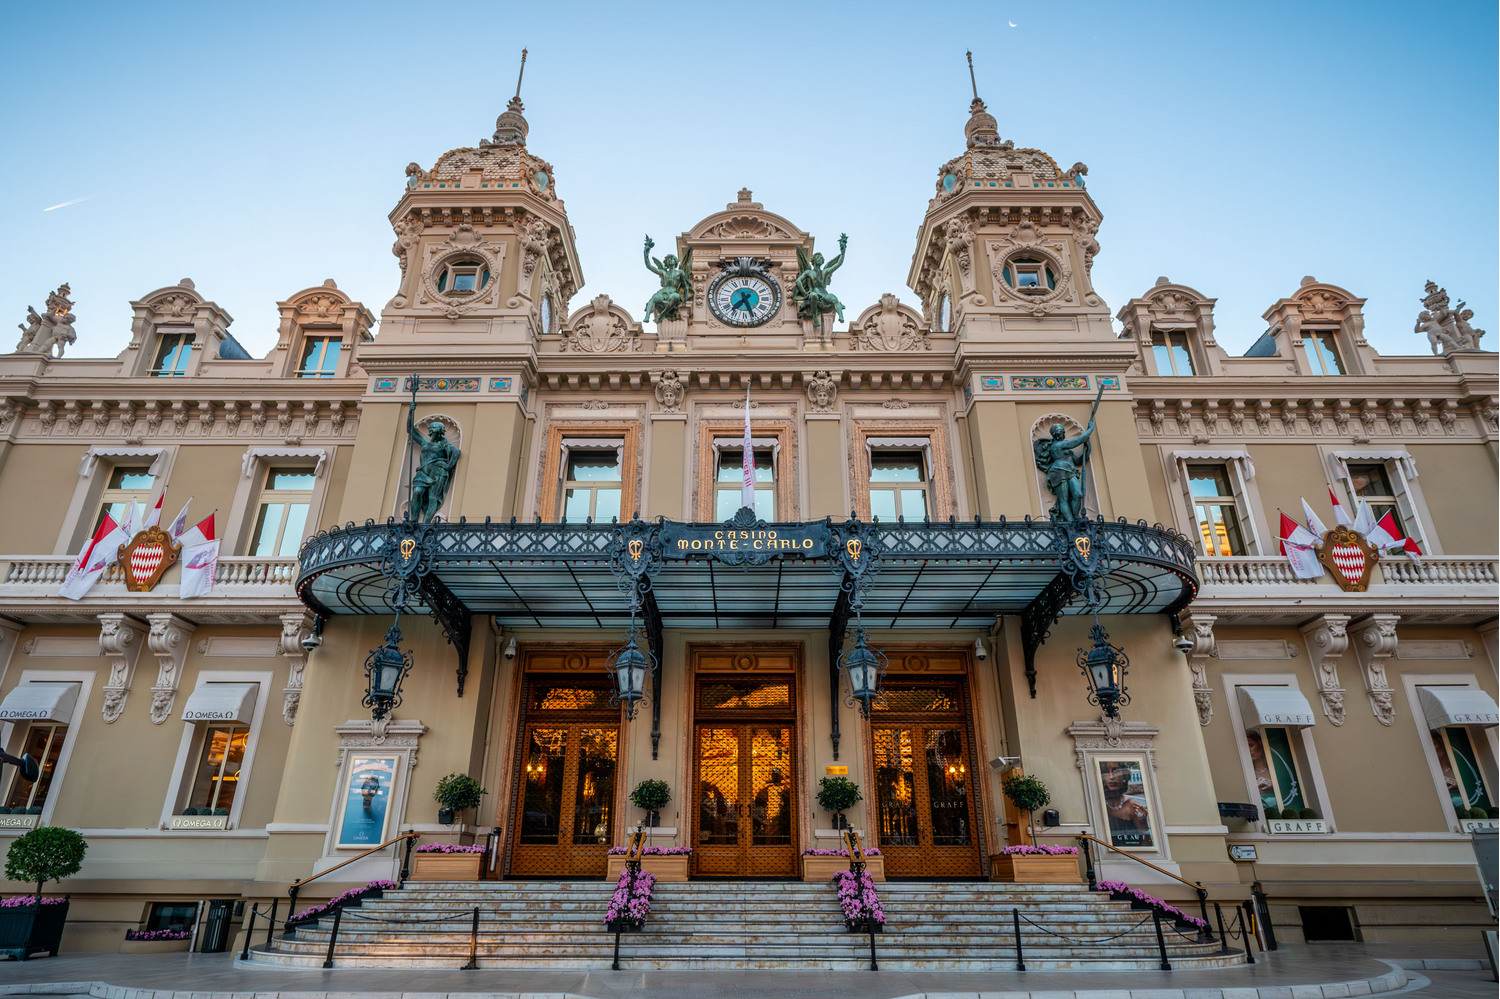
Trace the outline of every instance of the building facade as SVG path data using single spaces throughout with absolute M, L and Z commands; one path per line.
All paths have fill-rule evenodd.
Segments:
M 999 785 L 1013 767 L 1044 779 L 1054 801 L 1037 840 L 1066 844 L 1085 832 L 1111 844 L 1100 871 L 1172 896 L 1176 886 L 1126 853 L 1235 898 L 1260 881 L 1279 932 L 1409 939 L 1488 922 L 1466 830 L 1495 819 L 1497 360 L 1435 285 L 1424 303 L 1433 355 L 1381 357 L 1364 338 L 1359 296 L 1308 276 L 1264 313 L 1268 332 L 1241 358 L 1216 343 L 1213 298 L 1165 278 L 1113 312 L 1091 285 L 1102 215 L 1075 168 L 1004 139 L 976 97 L 960 154 L 939 167 L 906 281 L 917 297 L 839 306 L 832 259 L 814 258 L 815 237 L 741 192 L 720 211 L 687 226 L 657 268 L 664 288 L 640 317 L 605 294 L 574 303 L 584 277 L 553 167 L 530 151 L 519 99 L 499 117 L 493 137 L 408 171 L 391 219 L 401 277 L 379 318 L 328 281 L 279 302 L 279 342 L 255 360 L 229 335 L 230 317 L 185 279 L 135 301 L 130 345 L 113 360 L 71 357 L 71 290 L 60 288 L 0 370 L 0 741 L 42 762 L 35 784 L 5 768 L 0 841 L 42 823 L 80 828 L 91 842 L 68 930 L 75 949 L 114 949 L 125 929 L 190 923 L 239 900 L 267 898 L 411 829 L 434 841 L 488 842 L 495 877 L 603 877 L 607 855 L 644 816 L 627 795 L 644 778 L 671 787 L 653 842 L 690 847 L 696 877 L 797 877 L 802 851 L 835 844 L 834 818 L 815 803 L 820 778 L 846 774 L 865 794 L 848 816 L 899 878 L 986 878 L 994 852 L 1028 835 Z M 184 597 L 182 561 L 158 573 L 127 555 L 77 600 L 58 591 L 105 514 L 141 517 L 164 490 L 167 515 L 190 499 L 189 523 L 214 509 L 220 550 L 208 594 Z M 1423 555 L 1381 554 L 1350 540 L 1356 572 L 1300 578 L 1280 549 L 1280 510 L 1335 520 L 1329 497 L 1392 519 Z M 1059 522 L 1037 448 L 1057 427 L 1089 438 L 1082 525 Z M 1091 702 L 1079 665 L 1097 622 L 1129 657 L 1128 701 L 1113 718 Z M 459 450 L 431 525 L 404 523 L 420 446 L 439 435 Z M 366 660 L 396 622 L 413 662 L 393 711 L 372 718 Z M 865 717 L 837 663 L 861 634 L 888 659 L 880 699 Z M 635 632 L 658 665 L 641 704 L 622 712 L 609 659 Z M 432 789 L 448 773 L 473 774 L 488 791 L 481 808 L 440 824 Z M 391 847 L 346 865 L 311 897 L 392 874 Z

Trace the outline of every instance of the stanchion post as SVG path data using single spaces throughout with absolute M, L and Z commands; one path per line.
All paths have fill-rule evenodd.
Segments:
M 286 924 L 284 928 L 284 933 L 292 930 L 291 920 L 296 908 L 295 904 L 299 888 L 298 883 L 293 883 L 289 885 L 288 894 L 289 904 Z
M 1214 903 L 1215 916 L 1219 931 L 1220 943 L 1220 954 L 1230 952 L 1228 937 L 1225 930 L 1221 906 L 1218 902 Z
M 250 945 L 250 940 L 254 930 L 254 922 L 258 912 L 258 907 L 253 904 L 245 931 L 245 941 L 238 959 L 243 961 L 248 959 L 248 952 Z
M 330 935 L 326 957 L 322 965 L 323 968 L 328 969 L 333 967 L 333 957 L 336 941 L 340 926 L 343 907 L 339 906 L 335 910 L 333 926 Z
M 1088 887 L 1091 892 L 1097 890 L 1097 879 L 1088 839 L 1081 835 L 1077 837 L 1080 849 L 1085 861 Z
M 398 879 L 400 887 L 404 887 L 404 882 L 408 879 L 410 872 L 411 857 L 416 836 L 408 835 L 405 840 L 404 854 L 402 865 Z
M 870 970 L 875 971 L 879 971 L 876 953 L 875 930 L 875 921 L 871 918 L 868 922 L 870 949 Z
M 276 924 L 278 905 L 279 907 L 279 897 L 273 897 L 271 911 L 267 923 L 265 948 L 268 952 L 274 950 L 274 941 L 273 936 Z
M 480 910 L 477 905 L 472 909 L 471 942 L 469 961 L 459 970 L 474 970 L 478 968 L 477 959 L 477 940 Z
M 1171 971 L 1172 966 L 1168 958 L 1165 940 L 1161 920 L 1161 914 L 1159 909 L 1152 907 L 1152 913 L 1160 960 L 1160 970 Z
M 1024 959 L 1021 935 L 1019 909 L 1014 907 L 1012 911 L 1013 919 L 1013 929 L 1015 938 L 1016 960 L 1016 971 L 1025 971 L 1026 967 Z
M 1211 942 L 1213 938 L 1212 930 L 1208 927 L 1207 896 L 1207 892 L 1200 882 L 1195 882 L 1200 908 L 1201 917 L 1206 926 L 1203 931 L 1207 936 Z
M 1245 920 L 1244 908 L 1240 908 L 1238 912 L 1238 916 L 1240 927 L 1240 931 L 1244 946 L 1247 963 L 1252 965 L 1256 963 L 1250 942 L 1250 933 Z
M 1260 882 L 1255 880 L 1251 887 L 1252 896 L 1255 901 L 1259 917 L 1259 922 L 1264 928 L 1266 950 L 1277 951 L 1278 947 L 1271 918 L 1269 911 L 1268 898 Z
M 611 969 L 616 971 L 620 970 L 619 955 L 621 931 L 618 927 L 618 923 L 615 931 L 614 946 L 614 954 Z

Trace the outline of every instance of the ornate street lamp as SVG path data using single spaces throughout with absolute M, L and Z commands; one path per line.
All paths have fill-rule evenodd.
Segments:
M 1119 707 L 1129 704 L 1130 698 L 1124 681 L 1129 665 L 1128 658 L 1120 647 L 1109 644 L 1107 632 L 1096 620 L 1091 630 L 1093 646 L 1087 650 L 1080 648 L 1077 655 L 1077 662 L 1089 686 L 1089 703 L 1098 705 L 1107 717 L 1119 718 Z
M 857 629 L 854 647 L 840 654 L 837 665 L 839 670 L 846 675 L 850 696 L 858 705 L 863 717 L 870 718 L 872 704 L 882 696 L 881 681 L 888 666 L 888 657 L 880 650 L 867 646 L 862 626 Z
M 633 719 L 637 707 L 646 697 L 646 678 L 658 668 L 656 657 L 648 649 L 644 651 L 639 646 L 635 617 L 632 613 L 630 630 L 622 647 L 611 652 L 607 660 L 607 668 L 615 675 L 616 687 L 609 702 L 623 704 L 627 719 Z
M 398 616 L 386 634 L 384 642 L 369 653 L 365 662 L 367 691 L 362 703 L 371 709 L 373 719 L 381 719 L 401 703 L 401 685 L 414 663 L 412 652 L 400 648 L 401 633 Z

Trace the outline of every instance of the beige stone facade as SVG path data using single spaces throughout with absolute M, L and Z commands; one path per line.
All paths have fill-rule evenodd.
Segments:
M 1498 794 L 1494 720 L 1443 722 L 1431 691 L 1496 691 L 1497 355 L 1473 350 L 1384 358 L 1367 343 L 1356 294 L 1309 277 L 1266 311 L 1267 335 L 1244 357 L 1230 357 L 1214 338 L 1214 299 L 1165 278 L 1113 312 L 1092 287 L 1101 217 L 1079 170 L 1003 140 L 976 99 L 963 153 L 941 166 L 906 279 L 916 299 L 847 304 L 847 320 L 798 318 L 794 280 L 814 238 L 743 191 L 721 212 L 686 225 L 673 250 L 691 256 L 692 296 L 678 318 L 650 324 L 604 294 L 576 304 L 582 263 L 552 167 L 529 151 L 518 100 L 486 141 L 418 167 L 391 215 L 401 279 L 379 319 L 328 281 L 279 302 L 279 341 L 266 359 L 249 359 L 229 335 L 230 318 L 186 279 L 135 301 L 131 343 L 117 359 L 86 359 L 25 349 L 0 360 L 0 701 L 29 685 L 72 691 L 38 720 L 8 717 L 0 734 L 9 752 L 40 746 L 50 778 L 43 794 L 6 772 L 0 841 L 38 823 L 80 828 L 91 842 L 69 930 L 73 948 L 109 950 L 163 904 L 267 898 L 408 829 L 435 841 L 490 842 L 495 875 L 603 876 L 603 853 L 643 817 L 626 796 L 640 779 L 661 778 L 673 789 L 654 841 L 694 847 L 694 874 L 794 874 L 801 850 L 835 843 L 831 817 L 814 803 L 819 778 L 845 767 L 866 798 L 848 817 L 909 876 L 986 876 L 992 854 L 1025 834 L 1000 794 L 1000 770 L 1016 763 L 1050 787 L 1058 824 L 1036 829 L 1039 841 L 1068 844 L 1085 831 L 1232 899 L 1261 881 L 1283 936 L 1336 909 L 1365 940 L 1408 939 L 1486 920 L 1466 831 Z M 696 624 L 663 629 L 658 702 L 628 719 L 588 698 L 624 628 L 573 596 L 574 625 L 556 626 L 557 578 L 498 569 L 473 584 L 507 609 L 465 608 L 467 657 L 424 610 L 401 618 L 415 664 L 391 718 L 371 723 L 363 662 L 391 625 L 390 612 L 329 612 L 310 651 L 319 590 L 298 591 L 297 545 L 326 528 L 402 516 L 409 470 L 404 420 L 414 374 L 419 426 L 440 420 L 462 452 L 440 518 L 447 525 L 642 517 L 711 524 L 739 506 L 739 455 L 747 403 L 763 475 L 755 509 L 770 523 L 864 520 L 1045 521 L 1052 501 L 1031 449 L 1054 423 L 1079 433 L 1102 387 L 1086 493 L 1089 515 L 1180 531 L 1197 549 L 1191 604 L 1100 616 L 1131 662 L 1123 721 L 1100 720 L 1075 661 L 1091 624 L 1074 602 L 1035 652 L 1033 694 L 1023 613 L 1008 606 L 978 624 L 866 622 L 890 660 L 887 707 L 868 722 L 832 683 L 828 625 L 734 627 L 734 599 L 753 605 L 778 578 L 717 565 Z M 57 590 L 108 504 L 150 500 L 165 487 L 164 521 L 191 496 L 190 523 L 214 509 L 223 544 L 210 595 L 181 599 L 179 564 L 148 592 L 128 592 L 118 565 L 77 601 Z M 1426 555 L 1381 557 L 1363 593 L 1295 575 L 1277 549 L 1280 509 L 1299 517 L 1304 496 L 1330 525 L 1329 489 L 1352 511 L 1359 498 L 1393 512 Z M 778 305 L 760 326 L 718 318 L 708 292 L 731 261 L 754 261 Z M 490 792 L 479 812 L 439 825 L 432 788 L 452 772 L 475 775 Z M 395 871 L 392 849 L 343 867 L 302 897 L 319 898 Z M 908 596 L 973 621 L 942 576 L 915 573 Z M 1180 898 L 1179 886 L 1118 854 L 1099 871 Z M 219 720 L 184 716 L 195 696 L 226 696 L 249 692 Z M 1220 802 L 1294 809 L 1286 819 L 1228 817 Z M 1299 695 L 1311 714 L 1258 715 L 1258 700 Z M 359 782 L 378 770 L 374 812 Z M 1254 846 L 1256 863 L 1231 861 L 1231 849 Z M 559 766 L 556 788 L 532 775 Z

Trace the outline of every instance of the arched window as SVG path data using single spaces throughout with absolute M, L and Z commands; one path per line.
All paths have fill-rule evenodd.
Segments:
M 1050 263 L 1030 257 L 1022 256 L 1009 261 L 1003 268 L 1002 275 L 1007 285 L 1024 293 L 1035 294 L 1042 294 L 1056 289 L 1057 283 L 1056 275 Z
M 437 276 L 437 288 L 440 293 L 452 296 L 464 296 L 473 294 L 484 289 L 490 279 L 490 272 L 487 264 L 475 258 L 463 257 L 446 261 L 441 267 Z

